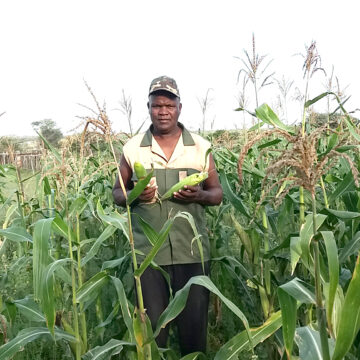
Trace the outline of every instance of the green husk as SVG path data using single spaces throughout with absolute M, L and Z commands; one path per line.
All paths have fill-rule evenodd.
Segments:
M 208 172 L 199 172 L 201 173 L 196 173 L 188 176 L 176 184 L 171 187 L 160 199 L 162 201 L 171 198 L 174 192 L 176 192 L 180 190 L 185 186 L 193 186 L 197 185 L 203 181 L 208 177 Z
M 144 167 L 140 162 L 135 161 L 134 166 L 135 173 L 137 177 L 139 180 L 145 178 L 147 175 L 146 169 Z

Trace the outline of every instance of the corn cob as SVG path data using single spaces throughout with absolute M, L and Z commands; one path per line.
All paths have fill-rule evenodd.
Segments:
M 162 201 L 172 197 L 173 193 L 178 191 L 182 189 L 186 185 L 190 186 L 194 186 L 200 183 L 205 180 L 208 176 L 208 172 L 199 172 L 201 173 L 196 173 L 186 177 L 182 180 L 176 184 L 171 187 L 160 199 Z
M 134 169 L 137 179 L 139 182 L 145 179 L 150 173 L 148 174 L 146 170 L 142 164 L 140 162 L 136 161 L 134 163 Z M 147 188 L 151 188 L 156 187 L 156 177 L 152 177 L 146 187 Z M 147 201 L 147 203 L 152 203 L 159 199 L 157 189 L 156 192 L 152 200 Z M 136 181 L 135 184 L 137 183 Z
M 134 163 L 134 167 L 135 173 L 138 179 L 139 180 L 140 180 L 146 177 L 147 175 L 146 169 L 144 167 L 140 162 L 136 161 Z

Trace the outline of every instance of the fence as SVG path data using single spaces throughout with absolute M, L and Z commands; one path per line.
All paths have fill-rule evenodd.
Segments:
M 40 165 L 42 153 L 39 151 L 35 151 L 33 152 L 25 153 L 15 152 L 14 154 L 6 153 L 0 153 L 0 164 L 3 165 L 7 164 L 11 164 L 15 165 L 14 162 L 16 162 L 21 168 L 28 169 L 33 171 L 38 170 L 41 168 L 41 163 Z

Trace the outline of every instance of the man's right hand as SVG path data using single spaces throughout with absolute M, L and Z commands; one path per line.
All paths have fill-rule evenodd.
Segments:
M 138 199 L 143 202 L 150 202 L 155 198 L 158 187 L 156 185 L 155 178 L 152 178 L 149 184 L 139 196 Z

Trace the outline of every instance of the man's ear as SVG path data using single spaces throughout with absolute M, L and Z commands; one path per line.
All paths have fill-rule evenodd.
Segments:
M 150 108 L 149 101 L 148 103 L 147 101 L 147 105 L 148 111 Z
M 179 113 L 181 113 L 182 105 L 181 101 L 179 104 Z

